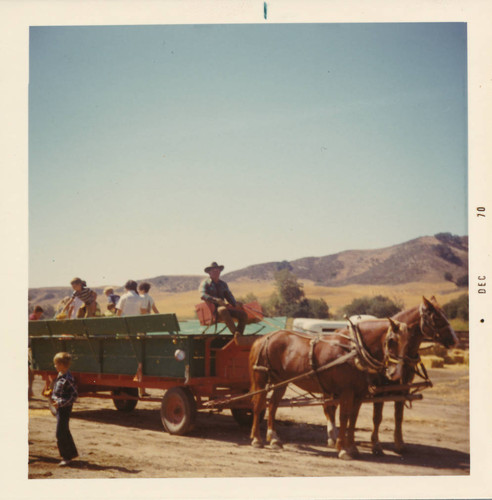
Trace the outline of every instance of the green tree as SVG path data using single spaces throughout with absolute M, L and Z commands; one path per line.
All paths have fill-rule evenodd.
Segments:
M 276 270 L 279 271 L 286 269 L 290 271 L 294 270 L 293 269 L 291 265 L 287 260 L 283 260 L 283 261 L 277 263 L 276 266 Z
M 467 273 L 466 275 L 462 276 L 456 280 L 456 285 L 459 287 L 467 287 L 469 283 L 469 277 Z
M 310 314 L 308 317 L 316 318 L 321 319 L 328 319 L 330 316 L 329 311 L 329 307 L 324 299 L 320 298 L 321 299 L 307 299 L 309 307 Z
M 267 314 L 273 316 L 304 317 L 329 318 L 329 307 L 323 299 L 309 299 L 305 297 L 303 286 L 289 269 L 284 268 L 274 273 L 276 292 L 273 293 L 267 303 L 262 306 Z
M 375 316 L 379 318 L 391 316 L 399 312 L 403 309 L 403 304 L 397 303 L 387 297 L 380 295 L 373 297 L 363 297 L 354 299 L 351 304 L 348 305 L 343 308 L 343 312 L 348 316 L 366 314 Z
M 451 273 L 449 272 L 445 272 L 444 275 L 444 279 L 447 281 L 453 282 L 453 277 Z
M 448 318 L 449 319 L 453 319 L 458 318 L 462 319 L 466 321 L 469 319 L 469 301 L 468 294 L 462 294 L 457 298 L 443 305 L 442 309 Z
M 299 283 L 296 276 L 287 269 L 283 269 L 274 273 L 274 277 L 276 282 L 275 285 L 281 303 L 290 304 L 299 303 L 305 296 L 303 289 L 303 285 Z

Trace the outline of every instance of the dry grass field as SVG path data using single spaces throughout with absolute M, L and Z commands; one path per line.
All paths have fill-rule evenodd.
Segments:
M 312 281 L 299 280 L 304 286 L 304 290 L 307 297 L 316 299 L 323 298 L 329 306 L 331 315 L 338 315 L 342 307 L 350 303 L 356 298 L 364 296 L 372 297 L 378 295 L 382 295 L 403 303 L 405 308 L 412 307 L 419 304 L 423 295 L 429 297 L 434 295 L 441 305 L 452 300 L 465 293 L 465 289 L 459 289 L 451 282 L 423 283 L 419 282 L 400 285 L 351 285 L 340 287 L 328 287 L 315 285 Z M 182 293 L 161 293 L 151 290 L 151 294 L 156 302 L 160 312 L 175 312 L 180 320 L 195 319 L 194 307 L 200 300 L 197 291 L 190 291 Z M 228 283 L 235 297 L 243 297 L 252 292 L 261 302 L 267 300 L 275 290 L 273 281 L 239 280 Z

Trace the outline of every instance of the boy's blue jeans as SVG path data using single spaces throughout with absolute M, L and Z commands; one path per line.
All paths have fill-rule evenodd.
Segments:
M 64 407 L 57 408 L 57 422 L 56 433 L 57 443 L 60 454 L 64 460 L 70 460 L 78 456 L 78 452 L 69 429 L 69 420 L 72 409 L 72 405 Z

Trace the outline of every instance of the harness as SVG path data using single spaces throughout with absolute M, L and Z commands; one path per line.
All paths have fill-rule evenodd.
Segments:
M 357 356 L 355 360 L 355 364 L 358 369 L 372 374 L 381 373 L 391 364 L 397 364 L 405 360 L 406 356 L 395 356 L 390 352 L 389 345 L 390 340 L 393 338 L 392 333 L 393 333 L 391 323 L 389 327 L 385 339 L 383 349 L 384 356 L 382 361 L 379 360 L 372 355 L 366 347 L 358 324 L 353 324 L 348 318 L 350 336 L 355 346 L 357 352 Z
M 336 333 L 336 335 L 350 341 L 350 344 L 345 344 L 336 340 L 328 339 L 322 337 L 318 334 L 315 336 L 303 334 L 299 332 L 290 331 L 287 332 L 309 340 L 309 351 L 308 356 L 311 372 L 306 373 L 306 377 L 310 375 L 314 375 L 324 396 L 329 393 L 324 386 L 320 376 L 320 372 L 333 366 L 347 362 L 350 359 L 354 358 L 354 364 L 358 369 L 367 373 L 381 373 L 388 367 L 390 363 L 399 363 L 403 358 L 392 356 L 389 351 L 388 344 L 392 330 L 390 325 L 389 330 L 384 343 L 384 357 L 383 361 L 376 359 L 369 351 L 365 345 L 358 325 L 353 325 L 349 320 L 349 336 L 342 333 Z M 257 356 L 253 369 L 257 371 L 262 371 L 267 373 L 268 379 L 266 390 L 270 390 L 275 377 L 275 371 L 271 364 L 268 346 L 271 339 L 274 335 L 280 333 L 280 330 L 266 335 Z M 320 342 L 325 342 L 341 348 L 347 351 L 347 354 L 325 365 L 320 365 L 314 353 L 316 345 Z M 260 364 L 260 358 L 263 358 L 265 364 Z

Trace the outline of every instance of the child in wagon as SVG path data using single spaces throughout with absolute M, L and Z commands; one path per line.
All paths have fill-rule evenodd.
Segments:
M 104 290 L 104 294 L 105 294 L 108 300 L 107 305 L 107 310 L 105 314 L 105 315 L 109 316 L 113 316 L 116 315 L 116 306 L 121 296 L 114 293 L 114 289 L 111 287 L 106 287 Z
M 153 311 L 154 313 L 158 314 L 159 312 L 152 297 L 148 293 L 151 287 L 151 283 L 146 282 L 138 284 L 138 288 L 139 294 L 142 299 L 142 307 L 141 305 L 142 314 L 149 314 Z
M 86 317 L 94 317 L 96 314 L 97 304 L 96 300 L 97 296 L 97 293 L 89 288 L 87 286 L 86 282 L 80 278 L 76 277 L 71 282 L 72 287 L 74 291 L 71 298 L 65 306 L 62 312 L 67 311 L 77 297 L 84 303 L 86 311 Z

